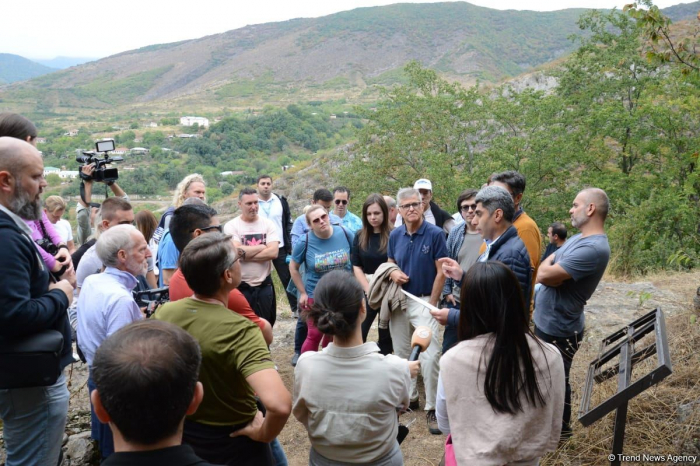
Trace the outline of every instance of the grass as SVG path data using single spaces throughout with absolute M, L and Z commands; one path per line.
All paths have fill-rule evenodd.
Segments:
M 667 329 L 673 372 L 668 378 L 634 398 L 629 403 L 623 451 L 625 455 L 655 454 L 660 455 L 698 455 L 700 450 L 700 375 L 697 370 L 700 365 L 700 325 L 691 321 L 692 311 L 667 318 Z M 574 435 L 555 452 L 542 458 L 541 465 L 609 465 L 607 458 L 611 451 L 615 413 L 611 413 L 587 428 L 574 421 Z M 571 372 L 571 387 L 584 387 L 587 364 L 597 356 L 599 341 L 584 343 L 576 355 Z M 617 377 L 595 386 L 591 403 L 591 408 L 617 391 Z M 635 366 L 632 375 L 632 382 L 649 372 L 656 364 L 657 359 L 653 356 Z M 574 388 L 572 401 L 573 415 L 575 416 L 581 401 L 581 389 Z M 637 346 L 640 348 L 653 340 L 653 335 L 649 335 Z

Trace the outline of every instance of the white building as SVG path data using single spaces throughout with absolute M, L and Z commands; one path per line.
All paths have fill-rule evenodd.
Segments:
M 189 116 L 185 116 L 180 118 L 180 125 L 185 126 L 192 126 L 197 123 L 201 127 L 209 127 L 209 121 L 207 118 L 201 117 Z
M 78 177 L 80 172 L 76 171 L 68 171 L 62 170 L 58 172 L 58 176 L 63 179 L 74 179 Z
M 44 175 L 42 175 L 46 178 L 48 175 L 53 174 L 59 174 L 61 170 L 58 168 L 48 166 L 50 167 L 44 167 Z

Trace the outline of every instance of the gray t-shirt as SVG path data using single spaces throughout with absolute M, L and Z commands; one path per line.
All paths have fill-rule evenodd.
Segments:
M 479 257 L 479 251 L 483 241 L 481 234 L 472 234 L 466 233 L 461 247 L 458 253 L 457 260 L 459 263 L 462 270 L 466 271 L 476 262 Z M 459 302 L 460 296 L 460 286 L 456 286 L 456 281 L 453 281 L 454 284 L 453 289 L 453 295 Z
M 95 244 L 86 251 L 81 260 L 76 271 L 77 288 L 81 288 L 85 279 L 89 276 L 101 272 L 103 265 L 97 254 Z
M 566 242 L 555 254 L 555 264 L 559 264 L 572 278 L 563 282 L 559 287 L 542 286 L 536 295 L 534 318 L 535 325 L 543 332 L 556 337 L 567 337 L 584 332 L 584 306 L 595 290 L 604 273 L 609 260 L 610 252 L 607 236 L 603 234 L 584 237 L 578 234 Z

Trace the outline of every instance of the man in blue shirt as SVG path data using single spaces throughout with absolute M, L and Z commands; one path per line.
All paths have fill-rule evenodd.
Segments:
M 349 211 L 348 206 L 350 199 L 350 193 L 348 188 L 341 186 L 334 188 L 333 195 L 334 210 L 333 213 L 341 219 L 341 223 L 344 228 L 354 234 L 355 233 L 362 228 L 362 220 L 356 215 Z
M 147 260 L 151 254 L 144 236 L 132 225 L 117 225 L 102 233 L 95 246 L 98 257 L 106 268 L 103 273 L 90 275 L 86 278 L 79 296 L 77 309 L 78 323 L 78 342 L 91 371 L 96 350 L 106 338 L 128 324 L 143 318 L 139 308 L 132 296 L 132 291 L 137 283 L 136 276 L 145 274 L 148 265 Z M 98 442 L 102 458 L 106 458 L 114 452 L 112 434 L 108 426 L 99 422 L 91 405 L 92 419 L 92 437 Z M 88 388 L 90 392 L 96 388 L 89 374 L 88 381 Z
M 418 297 L 433 306 L 437 306 L 446 280 L 437 260 L 448 256 L 444 232 L 440 228 L 430 224 L 424 220 L 420 193 L 414 188 L 404 188 L 397 193 L 397 203 L 404 223 L 391 232 L 387 253 L 389 262 L 396 263 L 400 269 L 391 273 L 391 279 L 406 291 Z M 437 426 L 435 407 L 439 367 L 440 345 L 438 341 L 439 324 L 431 315 L 429 309 L 412 299 L 407 299 L 406 313 L 394 312 L 391 317 L 390 328 L 394 350 L 399 357 L 408 358 L 411 351 L 410 342 L 413 328 L 420 326 L 429 326 L 432 330 L 430 346 L 420 356 L 422 376 L 425 384 L 427 420 L 430 432 L 437 435 L 441 433 Z M 411 407 L 418 409 L 418 393 L 415 379 L 411 381 Z

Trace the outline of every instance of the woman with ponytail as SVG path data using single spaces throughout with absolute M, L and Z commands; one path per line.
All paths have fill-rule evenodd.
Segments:
M 458 329 L 459 343 L 442 356 L 440 363 L 436 413 L 440 430 L 451 435 L 446 444 L 446 464 L 483 465 L 537 465 L 543 453 L 557 449 L 561 429 L 565 387 L 562 357 L 555 346 L 541 341 L 529 330 L 526 309 L 519 282 L 511 270 L 501 262 L 489 261 L 473 265 L 462 280 L 460 317 Z
M 361 325 L 366 315 L 363 287 L 349 272 L 336 270 L 324 275 L 316 285 L 314 301 L 307 315 L 321 333 L 333 336 L 333 341 L 321 352 L 305 352 L 299 358 L 295 371 L 293 414 L 307 429 L 311 445 L 309 466 L 332 466 L 354 464 L 377 466 L 403 466 L 403 458 L 397 441 L 398 425 L 397 413 L 409 405 L 410 378 L 418 375 L 419 361 L 410 362 L 393 355 L 381 355 L 376 342 L 363 343 Z

